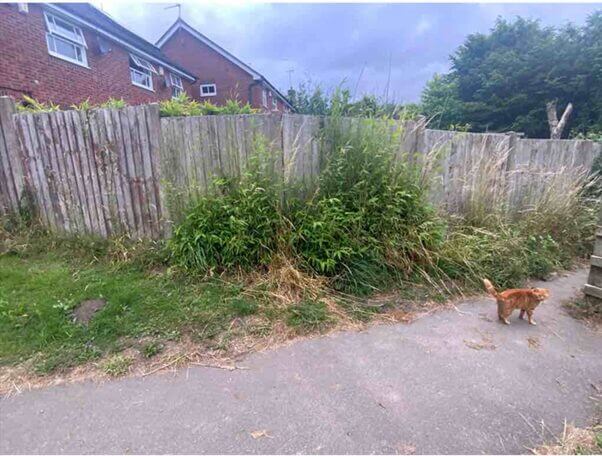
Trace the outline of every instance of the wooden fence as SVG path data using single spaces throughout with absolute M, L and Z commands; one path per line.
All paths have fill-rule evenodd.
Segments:
M 273 171 L 287 182 L 313 183 L 321 171 L 323 146 L 319 132 L 328 119 L 301 115 L 254 115 L 159 118 L 158 105 L 130 107 L 118 110 L 64 111 L 37 114 L 16 113 L 11 99 L 0 97 L 0 216 L 18 212 L 27 199 L 33 202 L 35 213 L 42 223 L 54 231 L 109 236 L 124 234 L 144 238 L 161 238 L 169 235 L 173 218 L 177 219 L 193 195 L 210 191 L 215 178 L 238 176 L 243 172 L 252 151 L 259 146 L 268 149 L 273 159 Z M 447 211 L 461 212 L 482 173 L 475 170 L 494 166 L 494 179 L 513 189 L 510 203 L 517 206 L 525 203 L 529 196 L 545 190 L 548 176 L 562 173 L 573 179 L 589 169 L 602 147 L 589 141 L 521 139 L 514 135 L 461 133 L 426 129 L 420 122 L 391 125 L 402 132 L 399 138 L 399 159 L 419 162 L 432 178 L 431 199 Z M 359 124 L 358 120 L 349 120 L 347 129 Z

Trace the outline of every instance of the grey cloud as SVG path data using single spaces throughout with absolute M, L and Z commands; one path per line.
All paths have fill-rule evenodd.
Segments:
M 487 31 L 498 16 L 509 18 L 519 15 L 541 19 L 544 24 L 562 25 L 569 21 L 581 23 L 589 13 L 602 8 L 602 4 L 260 4 L 237 4 L 189 2 L 183 5 L 183 18 L 212 39 L 254 67 L 285 92 L 288 87 L 290 69 L 294 86 L 309 77 L 329 89 L 346 80 L 349 87 L 354 88 L 361 72 L 362 77 L 358 84 L 358 94 L 372 92 L 383 95 L 391 64 L 389 93 L 399 101 L 417 101 L 425 83 L 436 72 L 446 71 L 449 66 L 449 56 L 468 34 Z M 151 41 L 155 41 L 176 18 L 176 9 L 164 10 L 170 4 L 149 4 L 130 2 L 104 4 L 104 9 L 116 19 Z

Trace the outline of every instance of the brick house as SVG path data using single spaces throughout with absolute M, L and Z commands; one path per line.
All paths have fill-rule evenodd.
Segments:
M 24 94 L 45 102 L 51 101 L 62 106 L 68 106 L 89 99 L 93 103 L 101 103 L 111 97 L 122 98 L 129 104 L 140 104 L 167 99 L 183 91 L 193 93 L 194 74 L 169 60 L 159 48 L 121 26 L 107 15 L 89 4 L 49 3 L 6 3 L 0 5 L 0 95 L 9 95 L 18 99 Z
M 219 105 L 230 99 L 235 99 L 243 103 L 249 103 L 252 107 L 267 111 L 290 112 L 293 108 L 289 101 L 262 75 L 189 25 L 183 19 L 178 19 L 163 35 L 156 44 L 167 57 L 188 70 L 196 77 L 196 81 L 191 85 L 191 96 L 198 101 L 203 101 L 207 100 Z

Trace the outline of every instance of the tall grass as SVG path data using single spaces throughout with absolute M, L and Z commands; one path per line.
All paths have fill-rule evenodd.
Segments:
M 508 151 L 500 147 L 474 152 L 464 171 L 465 178 L 453 202 L 453 215 L 439 213 L 428 201 L 429 188 L 440 157 L 436 150 L 423 155 L 419 162 L 411 157 L 400 157 L 400 125 L 381 119 L 346 119 L 333 103 L 332 116 L 327 119 L 322 130 L 322 155 L 321 172 L 310 194 L 297 192 L 274 176 L 272 168 L 259 166 L 265 158 L 253 161 L 243 176 L 220 186 L 222 194 L 201 196 L 188 211 L 186 219 L 176 229 L 171 244 L 173 261 L 186 269 L 206 274 L 259 268 L 265 271 L 273 269 L 275 263 L 284 264 L 308 276 L 325 279 L 329 286 L 348 293 L 363 294 L 396 286 L 405 281 L 425 281 L 448 291 L 452 282 L 458 287 L 479 287 L 481 277 L 487 276 L 501 287 L 518 285 L 528 277 L 544 277 L 552 271 L 569 266 L 576 256 L 589 253 L 595 222 L 595 202 L 585 196 L 589 183 L 586 172 L 568 175 L 565 169 L 543 175 L 537 170 L 527 170 L 522 174 L 505 172 Z M 520 178 L 543 183 L 519 199 L 516 189 Z M 284 163 L 285 174 L 291 163 Z
M 570 266 L 576 257 L 591 253 L 599 200 L 590 194 L 589 189 L 596 184 L 598 178 L 585 169 L 560 169 L 552 172 L 528 166 L 513 172 L 504 171 L 510 150 L 499 145 L 477 150 L 463 171 L 461 187 L 453 202 L 453 216 L 447 216 L 449 227 L 445 242 L 437 253 L 433 274 L 461 281 L 466 285 L 479 286 L 481 277 L 490 276 L 502 287 L 516 286 L 529 277 L 543 278 L 553 271 Z

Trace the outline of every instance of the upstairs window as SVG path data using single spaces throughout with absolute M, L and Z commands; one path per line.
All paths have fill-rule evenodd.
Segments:
M 70 23 L 61 18 L 45 12 L 44 14 L 47 28 L 46 39 L 49 54 L 67 61 L 83 66 L 87 67 L 86 42 L 81 28 Z
M 168 74 L 169 80 L 169 85 L 171 86 L 172 90 L 172 98 L 176 98 L 184 92 L 182 81 L 180 77 L 180 76 L 170 73 Z
M 131 81 L 133 85 L 153 91 L 153 86 L 152 73 L 157 74 L 156 70 L 152 64 L 146 60 L 130 53 L 130 58 L 129 62 L 130 68 Z
M 216 84 L 201 84 L 200 87 L 200 95 L 203 97 L 213 96 L 217 95 Z

